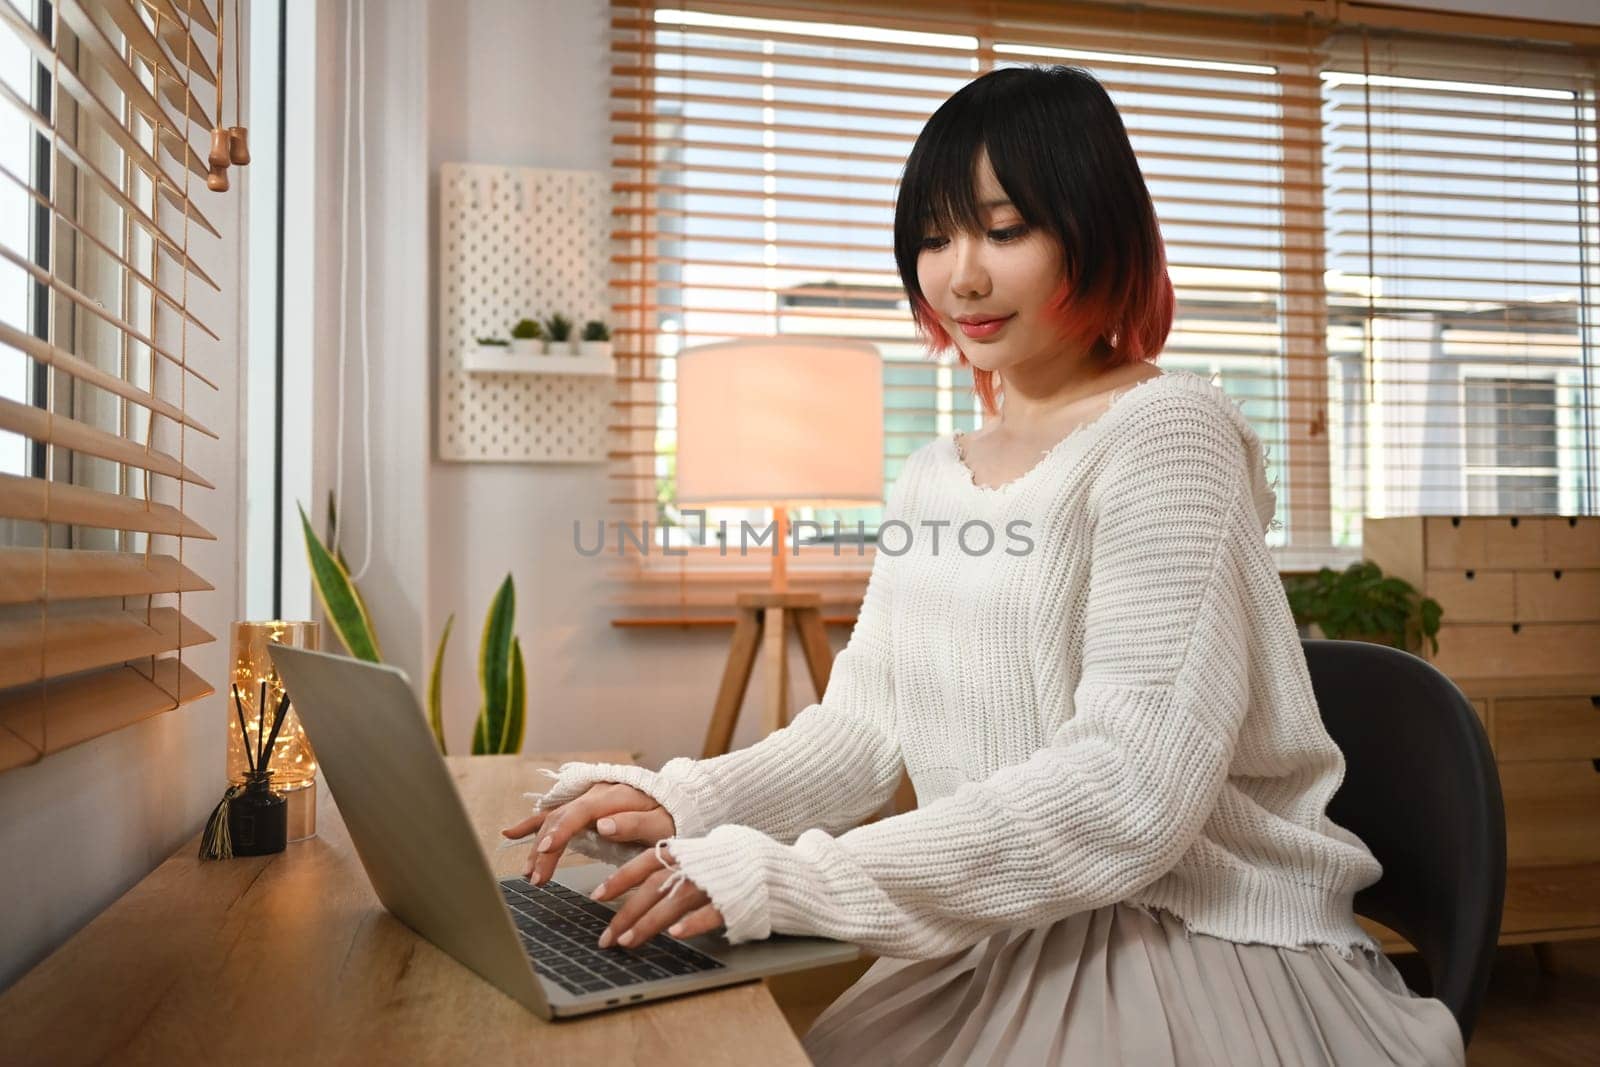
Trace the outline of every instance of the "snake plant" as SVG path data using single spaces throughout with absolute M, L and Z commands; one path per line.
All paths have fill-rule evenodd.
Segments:
M 486 618 L 477 662 L 482 699 L 472 741 L 472 754 L 520 753 L 524 731 L 526 703 L 526 670 L 519 639 L 513 634 L 515 597 L 513 577 L 508 573 L 495 595 Z M 301 506 L 302 528 L 318 598 L 336 635 L 353 658 L 381 663 L 382 655 L 370 615 L 335 539 L 335 504 L 330 493 L 328 544 L 318 537 Z M 442 677 L 444 657 L 455 619 L 452 614 L 447 620 L 432 662 L 427 696 L 429 724 L 442 754 L 447 752 L 442 714 Z

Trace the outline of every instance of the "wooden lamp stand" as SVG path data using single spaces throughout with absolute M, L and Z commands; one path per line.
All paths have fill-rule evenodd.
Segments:
M 804 657 L 819 701 L 827 689 L 833 658 L 820 613 L 820 594 L 788 591 L 787 576 L 789 527 L 786 505 L 773 505 L 778 551 L 773 563 L 769 590 L 738 594 L 736 601 L 737 620 L 729 654 L 703 748 L 703 759 L 727 753 L 758 653 L 766 660 L 764 733 L 772 733 L 788 723 L 788 635 L 792 627 L 799 637 Z

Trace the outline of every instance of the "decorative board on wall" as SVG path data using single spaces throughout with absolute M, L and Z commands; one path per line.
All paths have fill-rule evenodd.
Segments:
M 439 207 L 439 350 L 437 390 L 440 459 L 458 461 L 521 462 L 599 462 L 605 459 L 606 427 L 615 386 L 611 378 L 550 373 L 468 373 L 462 355 L 478 336 L 509 337 L 511 325 L 524 316 L 544 320 L 557 311 L 573 319 L 575 338 L 589 319 L 608 319 L 607 265 L 610 194 L 604 172 L 476 165 L 448 163 L 441 167 Z M 553 372 L 565 354 L 526 357 Z

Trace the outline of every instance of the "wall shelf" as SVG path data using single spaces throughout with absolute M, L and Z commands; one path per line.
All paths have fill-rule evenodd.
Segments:
M 610 377 L 614 375 L 615 359 L 610 356 L 580 356 L 561 353 L 525 355 L 510 352 L 498 346 L 467 346 L 462 353 L 463 369 L 470 374 L 565 375 Z
M 478 337 L 501 336 L 523 317 L 538 319 L 558 311 L 580 324 L 609 315 L 608 273 L 613 196 L 608 172 L 443 163 L 438 178 L 437 446 L 439 459 L 449 462 L 552 463 L 605 463 L 618 381 L 610 358 L 602 369 L 590 359 L 562 352 L 553 355 L 479 351 Z

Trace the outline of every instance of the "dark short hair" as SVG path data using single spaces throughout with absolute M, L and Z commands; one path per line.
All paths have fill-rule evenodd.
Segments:
M 978 77 L 951 96 L 929 119 L 912 148 L 899 183 L 894 228 L 895 258 L 917 328 L 935 356 L 954 344 L 923 294 L 917 280 L 917 259 L 927 230 L 981 232 L 984 226 L 975 191 L 975 167 L 980 149 L 986 149 L 997 179 L 1027 224 L 1056 238 L 1063 253 L 1064 279 L 1055 306 L 1065 339 L 1088 347 L 1109 364 L 1154 359 L 1164 347 L 1172 325 L 1174 298 L 1159 221 L 1120 115 L 1102 85 L 1089 72 L 1069 65 L 1006 67 Z M 990 415 L 997 411 L 993 374 L 974 367 L 975 388 Z

